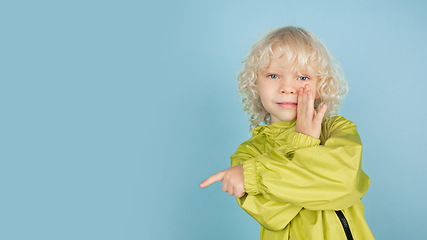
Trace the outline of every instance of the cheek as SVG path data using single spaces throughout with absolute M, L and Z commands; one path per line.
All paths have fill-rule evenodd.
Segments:
M 319 93 L 317 92 L 315 92 L 315 99 L 319 99 L 320 97 Z
M 266 105 L 269 101 L 269 96 L 270 94 L 264 89 L 259 89 L 259 91 L 260 101 L 263 107 L 266 108 Z
M 260 99 L 261 103 L 265 108 L 265 104 L 267 99 L 266 98 L 264 93 L 263 95 L 260 91 Z
M 319 99 L 320 98 L 319 94 L 317 90 L 317 85 L 318 87 L 317 82 L 313 84 L 311 84 L 311 88 L 313 92 L 315 95 L 315 99 Z
M 265 88 L 261 83 L 258 87 L 258 92 L 262 102 L 264 100 L 269 96 L 268 88 Z

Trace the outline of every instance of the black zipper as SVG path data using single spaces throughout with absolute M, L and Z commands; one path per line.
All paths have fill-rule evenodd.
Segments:
M 350 229 L 349 225 L 342 211 L 340 209 L 339 211 L 335 211 L 337 215 L 340 220 L 345 232 L 346 236 L 348 240 L 353 240 L 353 239 Z

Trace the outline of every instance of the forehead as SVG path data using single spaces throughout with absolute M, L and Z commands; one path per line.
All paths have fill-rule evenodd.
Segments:
M 279 56 L 281 57 L 274 57 L 270 58 L 270 61 L 268 65 L 265 70 L 287 70 L 296 73 L 305 73 L 309 72 L 306 65 L 304 64 L 300 64 L 297 60 L 293 59 L 288 59 L 290 58 L 284 55 Z

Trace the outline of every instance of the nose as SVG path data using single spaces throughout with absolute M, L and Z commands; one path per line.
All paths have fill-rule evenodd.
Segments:
M 286 94 L 293 95 L 297 93 L 296 89 L 290 82 L 285 80 L 281 85 L 279 90 L 281 94 Z

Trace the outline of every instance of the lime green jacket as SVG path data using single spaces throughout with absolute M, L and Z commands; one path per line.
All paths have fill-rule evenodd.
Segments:
M 240 206 L 261 224 L 261 239 L 270 240 L 301 239 L 305 240 L 320 239 L 352 239 L 369 240 L 374 238 L 364 218 L 364 209 L 360 199 L 367 192 L 370 182 L 369 177 L 361 170 L 362 147 L 361 140 L 357 132 L 355 124 L 341 116 L 337 116 L 323 122 L 320 140 L 304 134 L 294 132 L 296 121 L 288 122 L 277 122 L 267 126 L 260 126 L 254 129 L 252 138 L 240 145 L 235 153 L 231 157 L 231 166 L 243 164 L 245 195 L 237 200 Z

